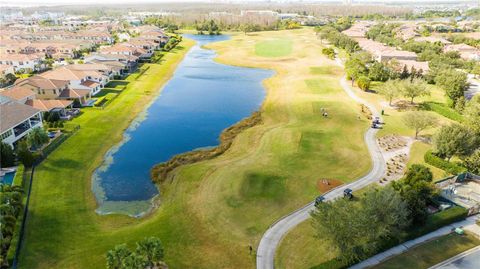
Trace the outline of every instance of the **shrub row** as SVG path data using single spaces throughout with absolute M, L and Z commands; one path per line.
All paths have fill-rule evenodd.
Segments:
M 443 211 L 430 215 L 426 221 L 425 225 L 416 228 L 408 232 L 407 240 L 410 240 L 426 234 L 441 228 L 447 225 L 463 220 L 468 216 L 468 212 L 465 208 L 458 206 L 453 206 L 453 207 Z
M 25 206 L 28 198 L 24 192 L 22 199 L 22 208 L 18 214 L 16 221 L 15 226 L 6 255 L 7 264 L 12 265 L 16 255 L 20 238 L 21 230 L 22 222 L 23 224 Z M 28 186 L 25 186 L 24 178 L 31 173 L 26 173 L 24 165 L 20 165 L 17 169 L 15 177 L 12 185 L 17 186 L 22 186 L 25 191 Z
M 462 122 L 463 120 L 463 116 L 452 108 L 448 107 L 444 104 L 437 103 L 433 102 L 425 102 L 422 104 L 422 108 L 426 110 L 433 111 L 445 117 L 458 122 Z
M 23 165 L 24 164 L 20 164 L 17 168 L 17 170 L 14 178 L 12 184 L 14 186 L 23 186 L 23 177 L 25 169 Z
M 462 173 L 466 171 L 466 168 L 463 167 L 455 163 L 451 162 L 449 162 L 437 156 L 430 150 L 425 153 L 424 157 L 424 161 L 429 164 L 445 171 L 449 173 L 454 175 Z

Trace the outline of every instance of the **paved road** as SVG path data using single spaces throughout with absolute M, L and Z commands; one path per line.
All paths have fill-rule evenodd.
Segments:
M 293 228 L 310 217 L 310 213 L 314 208 L 314 201 L 282 218 L 273 224 L 264 234 L 257 249 L 257 269 L 274 269 L 274 258 L 277 247 L 284 236 Z M 341 197 L 345 188 L 349 188 L 355 191 L 360 189 L 380 179 L 385 174 L 386 168 L 385 162 L 377 143 L 375 136 L 378 129 L 369 129 L 366 133 L 364 138 L 371 156 L 373 165 L 371 171 L 366 175 L 351 183 L 332 190 L 324 195 L 326 201 Z M 343 78 L 339 81 L 344 91 L 353 99 L 357 102 L 366 105 L 372 112 L 374 116 L 380 116 L 374 106 L 357 96 L 350 87 L 348 82 Z M 341 65 L 340 61 L 336 62 Z
M 467 251 L 460 254 L 446 261 L 434 266 L 428 269 L 469 269 L 480 268 L 480 246 Z

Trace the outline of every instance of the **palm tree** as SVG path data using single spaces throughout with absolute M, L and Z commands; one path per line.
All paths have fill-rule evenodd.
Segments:
M 152 267 L 153 266 L 159 265 L 162 260 L 164 256 L 164 251 L 160 239 L 159 239 L 155 237 L 148 237 L 137 243 L 136 252 L 139 255 L 146 257 L 147 262 L 148 260 L 148 265 Z
M 124 260 L 132 254 L 131 252 L 128 248 L 126 244 L 120 244 L 122 245 L 117 245 L 114 249 L 107 252 L 107 268 L 110 269 L 119 269 L 123 268 Z

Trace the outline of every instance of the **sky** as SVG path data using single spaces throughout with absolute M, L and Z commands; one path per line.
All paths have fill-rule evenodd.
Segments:
M 0 5 L 30 5 L 34 6 L 43 5 L 49 5 L 82 4 L 119 4 L 128 3 L 132 4 L 137 3 L 150 3 L 173 2 L 230 2 L 227 0 L 12 0 L 0 0 Z M 336 0 L 271 0 L 271 2 L 301 2 L 299 1 L 308 2 L 332 2 Z M 371 0 L 371 2 L 400 2 L 415 1 L 417 0 Z M 269 1 L 263 0 L 243 0 L 243 2 L 267 2 Z M 445 2 L 445 0 L 422 0 L 422 2 Z M 356 2 L 368 2 L 368 0 L 357 0 Z M 242 0 L 233 0 L 233 2 L 239 2 Z M 343 0 L 338 0 L 335 2 L 340 2 Z M 455 2 L 465 2 L 460 0 Z
M 75 5 L 116 4 L 154 3 L 171 2 L 221 2 L 225 3 L 232 2 L 281 2 L 308 2 L 310 3 L 315 2 L 319 3 L 324 2 L 341 2 L 344 0 L 0 0 L 0 6 L 39 6 L 62 5 Z M 365 3 L 372 2 L 377 3 L 381 2 L 385 3 L 406 2 L 418 2 L 419 0 L 353 0 L 354 3 Z M 433 3 L 446 2 L 459 3 L 472 2 L 475 0 L 420 0 L 420 2 L 424 3 L 428 2 Z

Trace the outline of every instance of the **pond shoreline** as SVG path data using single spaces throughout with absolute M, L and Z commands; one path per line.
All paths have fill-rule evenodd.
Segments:
M 151 177 L 154 183 L 162 183 L 167 179 L 170 172 L 182 166 L 191 164 L 214 158 L 222 154 L 228 150 L 237 136 L 244 131 L 257 125 L 262 123 L 262 119 L 261 112 L 257 111 L 250 116 L 223 130 L 220 136 L 220 144 L 209 149 L 199 149 L 175 155 L 167 161 L 154 166 L 151 171 Z

